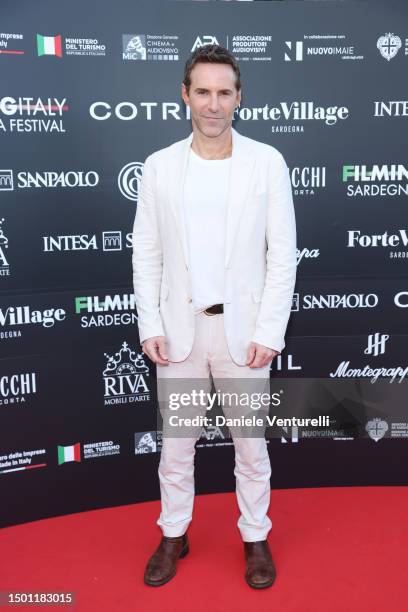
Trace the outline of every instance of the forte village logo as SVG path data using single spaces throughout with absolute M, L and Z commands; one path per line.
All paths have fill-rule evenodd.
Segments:
M 86 187 L 96 187 L 99 182 L 99 176 L 97 172 L 93 171 L 37 171 L 33 172 L 27 171 L 21 171 L 17 172 L 17 180 L 14 182 L 13 174 L 13 170 L 0 170 L 0 190 L 14 190 L 14 188 L 24 189 L 31 188 L 63 188 Z
M 134 325 L 137 321 L 136 307 L 135 294 L 125 294 L 105 295 L 103 299 L 98 296 L 75 297 L 75 314 L 81 315 L 80 319 L 82 328 L 104 327 L 123 325 Z
M 9 306 L 6 308 L 0 308 L 0 339 L 21 337 L 22 333 L 21 327 L 36 325 L 45 328 L 50 328 L 66 319 L 66 311 L 62 308 L 34 309 L 28 305 L 22 306 Z
M 60 100 L 56 98 L 45 98 L 21 97 L 15 98 L 10 96 L 0 97 L 0 132 L 26 133 L 29 132 L 58 132 L 65 133 L 66 131 L 62 117 L 69 109 L 66 97 Z
M 373 234 L 371 235 L 362 233 L 360 230 L 347 230 L 347 248 L 351 248 L 374 249 L 386 249 L 389 259 L 408 259 L 408 229 L 400 229 L 394 231 L 394 233 L 386 231 L 381 234 Z
M 112 356 L 105 353 L 107 361 L 106 366 L 103 372 L 104 394 L 104 400 L 105 406 L 119 404 L 128 404 L 138 402 L 145 402 L 150 400 L 150 392 L 148 384 L 149 368 L 145 363 L 143 353 L 138 353 L 130 348 L 127 342 L 123 342 L 119 351 Z
M 125 62 L 129 60 L 134 61 L 142 60 L 140 61 L 178 61 L 179 57 L 179 37 L 176 35 L 156 34 L 122 34 L 122 58 Z
M 344 165 L 342 168 L 342 179 L 343 183 L 347 183 L 346 190 L 346 194 L 350 197 L 359 196 L 363 197 L 378 196 L 385 196 L 390 197 L 404 195 L 408 195 L 408 171 L 403 164 L 393 164 L 385 165 Z

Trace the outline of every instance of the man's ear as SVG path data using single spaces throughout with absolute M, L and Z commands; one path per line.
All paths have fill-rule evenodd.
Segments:
M 184 83 L 182 83 L 181 88 L 181 94 L 183 99 L 185 103 L 185 104 L 189 106 L 188 95 L 186 87 Z

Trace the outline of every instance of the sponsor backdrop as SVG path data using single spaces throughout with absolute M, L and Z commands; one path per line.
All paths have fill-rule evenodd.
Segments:
M 406 474 L 408 423 L 406 404 L 391 393 L 407 378 L 408 252 L 408 161 L 406 156 L 408 39 L 407 9 L 400 3 L 187 2 L 147 3 L 124 0 L 114 6 L 106 0 L 85 3 L 23 2 L 2 1 L 0 33 L 0 450 L 1 526 L 55 515 L 159 498 L 157 468 L 160 456 L 160 433 L 156 426 L 155 369 L 141 354 L 131 276 L 131 235 L 144 159 L 152 152 L 190 134 L 189 116 L 179 93 L 185 60 L 193 49 L 210 41 L 224 45 L 238 57 L 243 79 L 243 98 L 233 126 L 241 133 L 276 147 L 283 153 L 291 173 L 298 228 L 298 280 L 285 349 L 271 367 L 271 379 L 346 380 L 371 391 L 370 401 L 337 401 L 348 419 L 333 420 L 330 428 L 287 427 L 269 441 L 273 487 L 393 484 L 407 484 Z M 219 428 L 204 429 L 196 447 L 197 493 L 234 490 L 233 445 Z M 317 412 L 331 413 L 322 393 Z M 283 402 L 280 416 L 291 415 L 292 404 Z M 382 380 L 379 404 L 372 377 Z

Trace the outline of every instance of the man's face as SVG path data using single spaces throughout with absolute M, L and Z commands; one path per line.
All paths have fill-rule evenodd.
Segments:
M 241 102 L 241 91 L 237 91 L 235 84 L 235 74 L 230 64 L 197 63 L 191 72 L 191 83 L 188 95 L 184 84 L 182 84 L 182 96 L 185 103 L 190 106 L 192 123 L 201 133 L 210 138 L 216 138 L 231 126 L 234 110 Z

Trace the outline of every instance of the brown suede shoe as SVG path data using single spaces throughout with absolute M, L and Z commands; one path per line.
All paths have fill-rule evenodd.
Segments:
M 276 577 L 276 571 L 267 540 L 252 542 L 244 542 L 246 569 L 245 578 L 249 586 L 257 589 L 269 587 L 272 585 Z
M 159 586 L 164 584 L 174 577 L 176 573 L 177 560 L 186 556 L 189 551 L 189 545 L 187 533 L 179 537 L 169 537 L 163 536 L 159 545 L 154 553 L 149 560 L 145 570 L 144 579 L 145 584 L 152 586 Z

